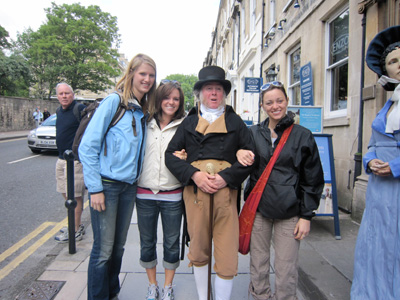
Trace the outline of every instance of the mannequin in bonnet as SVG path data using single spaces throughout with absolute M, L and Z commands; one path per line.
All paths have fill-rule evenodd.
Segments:
M 371 42 L 367 50 L 366 61 L 369 68 L 379 76 L 378 82 L 388 91 L 394 91 L 392 96 L 378 113 L 372 124 L 372 133 L 367 152 L 363 158 L 363 162 L 366 173 L 370 175 L 366 195 L 366 205 L 357 240 L 355 252 L 354 273 L 351 294 L 351 300 L 372 299 L 400 299 L 400 253 L 399 249 L 400 239 L 400 107 L 399 103 L 400 95 L 400 26 L 393 26 L 379 33 Z

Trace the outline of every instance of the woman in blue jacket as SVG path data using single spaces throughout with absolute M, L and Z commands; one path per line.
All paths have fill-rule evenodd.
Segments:
M 137 182 L 141 169 L 143 157 L 146 118 L 148 104 L 152 101 L 155 90 L 156 66 L 151 58 L 143 54 L 138 54 L 131 60 L 123 77 L 116 85 L 117 93 L 111 94 L 102 101 L 87 127 L 79 148 L 79 156 L 83 166 L 84 179 L 90 196 L 91 218 L 94 240 L 88 268 L 88 300 L 99 299 L 116 299 L 120 289 L 119 277 L 123 253 L 136 196 Z M 121 120 L 106 133 L 109 125 L 121 102 L 128 107 Z

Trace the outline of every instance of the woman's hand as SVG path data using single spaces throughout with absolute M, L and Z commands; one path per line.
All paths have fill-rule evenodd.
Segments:
M 239 149 L 236 154 L 238 162 L 244 166 L 251 166 L 254 162 L 254 158 L 255 156 L 253 152 L 249 150 L 241 149 Z
M 376 159 L 374 159 L 370 161 L 369 160 L 368 167 L 371 169 L 372 173 L 378 176 L 388 176 L 392 174 L 390 167 L 388 162 L 383 162 L 382 160 Z
M 180 150 L 182 151 L 176 151 L 172 154 L 175 156 L 181 159 L 182 160 L 186 160 L 187 158 L 187 154 L 185 150 L 185 149 Z
M 93 209 L 98 211 L 101 212 L 106 210 L 104 193 L 102 191 L 101 193 L 91 194 L 90 196 L 90 200 L 91 206 Z
M 299 219 L 295 227 L 294 233 L 295 237 L 293 237 L 297 240 L 301 240 L 305 238 L 309 234 L 310 230 L 310 220 L 299 218 Z

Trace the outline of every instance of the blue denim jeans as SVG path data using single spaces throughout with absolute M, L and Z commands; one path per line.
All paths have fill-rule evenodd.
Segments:
M 105 197 L 105 202 L 106 210 L 102 212 L 90 209 L 94 240 L 89 262 L 88 273 L 88 282 L 87 286 L 88 292 L 88 300 L 107 300 L 119 293 L 120 289 L 119 276 L 125 244 L 136 197 L 137 183 L 132 185 L 120 182 L 107 182 L 103 181 L 103 190 Z
M 183 205 L 181 201 L 165 201 L 138 199 L 136 200 L 136 204 L 138 219 L 138 225 L 140 236 L 141 251 L 140 258 L 140 264 L 145 268 L 149 269 L 154 268 L 157 264 L 157 254 L 156 250 L 158 219 L 160 213 L 161 215 L 163 234 L 163 267 L 166 269 L 174 270 L 178 267 L 180 262 L 179 257 L 179 240 L 183 209 Z

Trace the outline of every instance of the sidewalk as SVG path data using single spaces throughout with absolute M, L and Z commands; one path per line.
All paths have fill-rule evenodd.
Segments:
M 27 137 L 30 131 L 31 130 L 25 130 L 23 131 L 16 131 L 0 132 L 0 140 L 14 139 L 15 138 Z
M 340 222 L 341 240 L 335 240 L 333 217 L 315 217 L 312 222 L 310 235 L 301 242 L 299 261 L 299 277 L 298 296 L 299 300 L 350 300 L 350 292 L 353 269 L 354 249 L 359 227 L 358 223 L 352 221 L 350 215 L 340 212 L 339 216 Z M 55 256 L 53 261 L 31 287 L 27 287 L 27 291 L 38 293 L 36 298 L 27 292 L 20 294 L 19 300 L 32 299 L 79 300 L 86 300 L 87 267 L 92 243 L 92 229 L 88 223 L 86 233 L 82 241 L 77 242 L 76 247 L 77 253 L 72 255 L 68 253 L 68 243 L 63 247 L 60 253 L 50 254 Z M 136 216 L 136 211 L 134 211 L 124 255 L 120 278 L 122 287 L 118 300 L 144 299 L 147 289 L 147 277 L 145 271 L 139 264 L 140 247 Z M 177 270 L 174 282 L 175 300 L 198 299 L 192 269 L 188 267 L 189 262 L 186 257 L 189 248 L 185 248 L 185 259 Z M 239 253 L 239 271 L 234 283 L 231 300 L 248 299 L 249 269 L 249 255 L 244 256 Z M 29 131 L 19 132 L 0 132 L 0 140 L 13 138 L 26 137 Z M 158 231 L 158 257 L 162 259 L 162 233 L 160 225 Z M 162 285 L 164 278 L 162 263 L 159 264 L 158 280 Z M 271 277 L 272 285 L 275 277 L 274 271 L 271 267 Z M 89 221 L 89 211 L 87 208 L 83 213 Z
M 90 225 L 88 225 L 84 239 L 76 243 L 77 253 L 72 255 L 68 253 L 68 243 L 36 281 L 37 282 L 54 282 L 53 286 L 56 286 L 58 281 L 65 282 L 61 289 L 55 296 L 54 300 L 87 300 L 87 294 L 86 286 L 87 280 L 87 270 L 92 241 L 92 230 Z M 126 246 L 120 275 L 121 289 L 119 296 L 119 300 L 127 300 L 144 299 L 147 291 L 147 287 L 148 283 L 145 271 L 139 264 L 140 247 L 135 209 L 131 223 Z M 186 256 L 188 249 L 186 246 L 185 253 L 185 260 L 181 262 L 180 267 L 177 269 L 174 281 L 175 300 L 197 299 L 197 295 L 192 268 L 188 267 L 189 262 Z M 239 253 L 239 269 L 238 276 L 234 278 L 234 285 L 231 300 L 248 299 L 247 293 L 249 281 L 249 255 L 244 256 Z M 159 261 L 159 270 L 157 276 L 158 280 L 161 286 L 164 280 L 164 275 L 160 258 L 162 258 L 162 235 L 161 222 L 159 222 L 158 231 L 158 242 L 157 246 Z M 274 273 L 271 269 L 271 280 L 274 281 Z M 299 293 L 299 300 L 307 299 Z M 215 272 L 212 277 L 212 282 L 214 282 Z M 20 300 L 25 300 L 21 296 Z
M 342 240 L 335 240 L 332 217 L 316 217 L 312 222 L 311 235 L 301 242 L 298 297 L 299 300 L 316 300 L 333 299 L 344 300 L 349 299 L 353 266 L 353 257 L 354 247 L 359 225 L 351 220 L 349 215 L 340 212 L 340 220 Z M 72 255 L 68 254 L 68 243 L 62 250 L 35 283 L 47 283 L 46 287 L 51 286 L 55 289 L 59 283 L 60 290 L 47 291 L 50 296 L 46 298 L 28 298 L 32 299 L 81 300 L 87 300 L 86 284 L 87 280 L 87 269 L 92 240 L 91 226 L 89 224 L 84 239 L 76 244 L 77 253 Z M 124 255 L 121 272 L 120 279 L 122 285 L 119 300 L 144 299 L 147 289 L 147 277 L 145 271 L 139 264 L 139 256 L 140 252 L 138 231 L 136 219 L 136 211 L 134 211 Z M 198 299 L 192 269 L 187 267 L 189 262 L 186 257 L 177 270 L 174 282 L 175 300 Z M 231 300 L 250 299 L 247 293 L 249 281 L 249 255 L 244 256 L 239 253 L 239 274 L 234 279 L 234 284 Z M 164 276 L 163 271 L 160 267 L 157 276 L 159 283 L 163 284 Z M 158 242 L 158 258 L 162 257 L 162 243 Z M 158 228 L 158 241 L 162 241 L 161 224 Z M 273 269 L 271 269 L 271 280 L 273 283 L 275 276 Z M 185 248 L 185 257 L 189 249 Z M 25 300 L 22 296 L 19 300 Z

